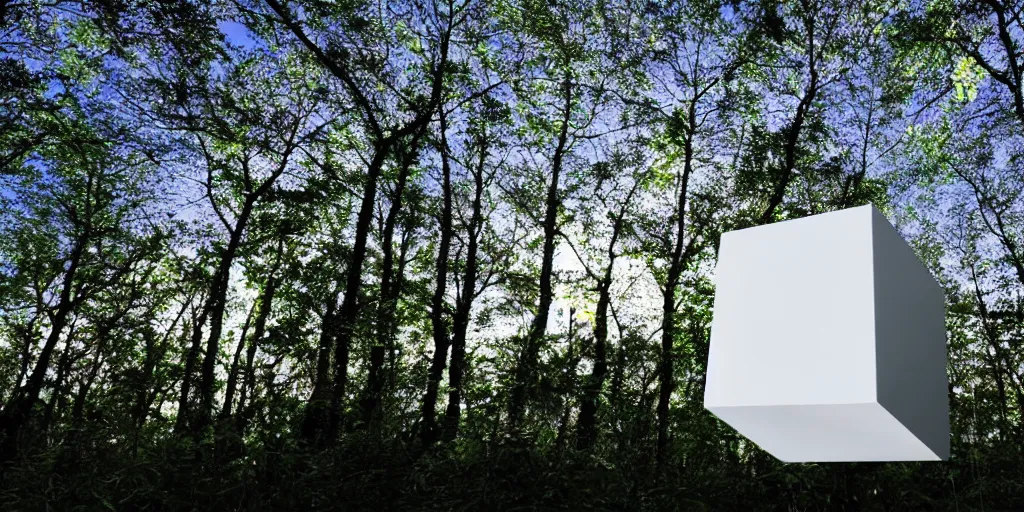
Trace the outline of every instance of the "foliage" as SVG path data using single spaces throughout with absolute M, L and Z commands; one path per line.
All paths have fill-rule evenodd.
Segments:
M 338 509 L 459 510 L 1016 510 L 1024 503 L 1024 116 L 1021 4 L 999 1 L 692 0 L 637 3 L 614 0 L 416 0 L 376 3 L 356 0 L 106 1 L 0 2 L 0 504 L 4 510 Z M 725 231 L 870 203 L 890 217 L 946 290 L 952 456 L 947 463 L 781 464 L 702 409 L 718 240 Z

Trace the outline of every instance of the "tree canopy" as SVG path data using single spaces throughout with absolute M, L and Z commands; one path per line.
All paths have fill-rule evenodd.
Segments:
M 0 504 L 11 510 L 326 509 L 477 510 L 1015 510 L 1024 506 L 1024 3 L 1008 1 L 784 0 L 404 0 L 389 2 L 304 0 L 0 1 Z M 952 457 L 945 463 L 782 464 L 703 409 L 718 240 L 725 231 L 789 220 L 868 203 L 886 213 L 945 290 Z

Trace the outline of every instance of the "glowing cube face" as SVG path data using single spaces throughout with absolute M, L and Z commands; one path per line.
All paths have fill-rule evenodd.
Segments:
M 946 460 L 949 455 L 948 397 L 943 291 L 891 224 L 871 205 L 726 233 L 722 235 L 716 272 L 716 289 L 704 407 L 771 454 L 785 462 Z

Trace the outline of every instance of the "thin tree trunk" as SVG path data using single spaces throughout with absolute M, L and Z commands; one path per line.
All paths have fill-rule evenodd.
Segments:
M 441 380 L 448 356 L 448 351 L 450 342 L 447 321 L 445 296 L 448 277 L 449 256 L 452 233 L 452 197 L 451 172 L 446 135 L 447 127 L 446 113 L 442 109 L 440 123 L 443 200 L 440 228 L 440 238 L 436 264 L 435 290 L 432 298 L 430 315 L 434 345 L 434 351 L 428 375 L 427 389 L 423 401 L 423 422 L 421 433 L 423 443 L 427 445 L 433 444 L 437 439 L 439 434 L 436 419 L 436 403 Z
M 378 432 L 380 399 L 382 393 L 384 382 L 384 369 L 385 353 L 386 347 L 382 345 L 372 345 L 370 353 L 370 365 L 368 374 L 367 397 L 364 401 L 363 406 L 363 427 L 374 433 Z
M 31 350 L 34 339 L 33 332 L 40 315 L 39 311 L 43 309 L 43 305 L 37 305 L 37 311 L 35 315 L 21 332 L 22 338 L 20 357 L 19 371 L 14 385 L 11 390 L 11 399 L 16 398 L 19 390 L 23 386 L 23 382 L 28 374 L 31 357 Z M 7 403 L 9 399 L 2 402 Z
M 819 73 L 815 43 L 815 13 L 806 13 L 804 17 L 804 23 L 807 34 L 806 46 L 808 62 L 809 83 L 798 104 L 793 118 L 785 129 L 784 160 L 783 167 L 778 170 L 778 177 L 769 200 L 768 205 L 762 214 L 760 220 L 760 224 L 767 224 L 773 221 L 776 209 L 780 206 L 784 198 L 786 190 L 792 179 L 799 150 L 799 138 L 808 114 L 814 103 L 818 90 Z
M 659 465 L 665 461 L 668 443 L 669 405 L 674 383 L 675 295 L 682 272 L 688 262 L 690 255 L 688 249 L 684 249 L 686 236 L 686 208 L 689 180 L 692 170 L 693 146 L 693 138 L 695 134 L 695 101 L 689 104 L 689 123 L 684 144 L 684 168 L 679 190 L 676 208 L 676 237 L 665 284 L 662 293 L 663 305 L 661 352 L 659 371 L 659 389 L 657 409 L 658 433 L 656 452 L 656 459 Z
M 610 291 L 612 268 L 611 262 L 606 273 L 599 285 L 599 298 L 596 310 L 594 335 L 595 339 L 593 368 L 586 385 L 577 423 L 577 447 L 583 450 L 590 449 L 596 441 L 596 419 L 601 391 L 604 385 L 607 367 L 608 310 L 610 302 Z
M 322 389 L 326 391 L 329 387 L 330 379 L 330 367 L 331 351 L 333 343 L 333 324 L 336 314 L 338 296 L 337 292 L 332 295 L 327 303 L 325 312 L 322 318 L 321 329 L 321 334 L 318 341 L 317 360 L 315 383 L 314 387 Z
M 625 376 L 625 367 L 626 363 L 625 356 L 626 348 L 620 341 L 619 346 L 614 349 L 615 357 L 615 361 L 610 384 L 609 397 L 610 408 L 614 411 L 625 411 L 625 406 L 623 398 L 623 384 Z M 616 434 L 616 445 L 621 451 L 623 444 L 623 434 L 624 428 L 622 419 L 619 419 L 614 426 L 614 430 Z
M 561 384 L 563 389 L 562 396 L 562 414 L 559 419 L 555 442 L 556 451 L 561 451 L 565 446 L 569 429 L 572 407 L 572 398 L 575 394 L 576 382 L 577 375 L 576 370 L 582 357 L 582 353 L 585 349 L 581 347 L 580 354 L 576 354 L 575 318 L 577 310 L 573 307 L 569 307 L 568 322 L 566 367 L 572 370 L 564 373 Z
M 1000 435 L 1004 437 L 1009 429 L 1009 423 L 1006 416 L 1009 410 L 1003 369 L 1004 363 L 1009 363 L 1001 347 L 997 330 L 990 317 L 987 305 L 984 301 L 984 297 L 981 291 L 976 272 L 972 266 L 970 270 L 976 298 L 978 305 L 978 314 L 982 327 L 983 334 L 992 349 L 992 357 L 981 357 L 988 362 L 997 386 L 997 390 L 1000 403 L 999 415 L 1000 421 Z
M 389 148 L 378 143 L 365 177 L 362 202 L 357 219 L 353 248 L 348 265 L 345 290 L 340 309 L 338 313 L 334 363 L 334 382 L 327 432 L 316 431 L 312 432 L 314 438 L 321 438 L 332 440 L 336 437 L 342 424 L 344 399 L 347 389 L 350 346 L 359 309 L 357 302 L 362 283 L 362 269 L 366 253 L 366 246 L 372 218 L 378 180 Z M 315 412 L 315 406 L 308 411 Z
M 75 361 L 71 359 L 70 355 L 71 351 L 70 346 L 71 337 L 73 336 L 74 328 L 69 331 L 69 339 L 65 342 L 65 346 L 61 353 L 57 367 L 57 375 L 51 387 L 52 391 L 51 395 L 51 399 L 47 402 L 45 411 L 39 427 L 40 432 L 47 433 L 52 422 L 57 403 L 62 402 L 66 399 L 66 391 L 70 390 L 72 384 L 65 385 L 65 381 L 72 365 Z
M 97 376 L 102 363 L 102 355 L 100 351 L 91 367 L 88 377 L 80 383 L 71 412 L 70 425 L 63 443 L 57 465 L 65 470 L 78 463 L 79 457 L 79 447 L 84 427 L 85 406 L 89 392 Z
M 486 163 L 488 142 L 486 133 L 479 138 L 479 158 L 474 176 L 474 192 L 472 202 L 470 223 L 467 228 L 468 244 L 461 290 L 456 301 L 456 308 L 453 319 L 453 332 L 449 370 L 449 395 L 445 415 L 442 436 L 442 441 L 449 442 L 456 438 L 460 421 L 463 380 L 465 369 L 466 343 L 472 307 L 476 293 L 476 283 L 478 271 L 478 260 L 479 242 L 483 227 L 483 219 L 484 167 Z
M 199 358 L 201 348 L 203 327 L 208 316 L 207 299 L 204 303 L 198 315 L 192 321 L 192 333 L 189 348 L 187 352 L 182 377 L 175 426 L 175 432 L 180 434 L 186 431 L 190 422 L 191 408 L 189 403 L 191 392 L 192 376 Z
M 635 183 L 625 198 L 613 221 L 612 232 L 607 251 L 608 263 L 604 273 L 598 280 L 597 286 L 599 294 L 599 299 L 596 307 L 594 335 L 595 339 L 593 365 L 591 373 L 587 381 L 577 423 L 577 446 L 581 449 L 590 449 L 597 439 L 596 419 L 598 408 L 608 369 L 607 345 L 608 341 L 608 315 L 611 302 L 610 294 L 615 261 L 618 255 L 615 251 L 616 244 L 621 233 L 626 212 L 639 185 Z
M 331 353 L 336 332 L 338 298 L 340 281 L 326 303 L 326 310 L 322 318 L 321 329 L 318 345 L 316 373 L 314 379 L 313 390 L 303 419 L 302 436 L 304 440 L 313 440 L 317 438 L 317 433 L 326 431 L 330 412 L 328 406 L 331 394 Z
M 419 137 L 428 126 L 431 118 L 442 98 L 443 81 L 447 67 L 450 38 L 454 26 L 451 19 L 438 44 L 438 57 L 432 70 L 430 99 L 413 119 L 396 127 L 385 127 L 380 123 L 374 106 L 350 75 L 348 67 L 333 59 L 310 39 L 288 9 L 277 0 L 267 0 L 268 4 L 285 25 L 328 71 L 339 79 L 355 99 L 365 124 L 373 138 L 373 156 L 369 163 L 364 183 L 361 206 L 357 218 L 353 247 L 347 270 L 345 291 L 338 316 L 334 364 L 335 368 L 334 383 L 327 433 L 316 429 L 307 433 L 316 438 L 334 439 L 340 431 L 344 415 L 343 406 L 347 389 L 350 347 L 359 310 L 358 300 L 362 279 L 362 270 L 381 170 L 395 143 L 409 136 Z M 316 407 L 309 407 L 306 414 L 315 413 Z
M 407 226 L 402 235 L 398 261 L 398 265 L 394 288 L 394 293 L 396 297 L 401 297 L 406 283 L 406 272 L 407 266 L 410 261 L 408 256 L 415 230 L 415 226 Z M 388 337 L 386 348 L 387 352 L 388 376 L 388 388 L 392 394 L 395 392 L 397 383 L 398 363 L 400 346 L 397 342 L 395 328 L 392 328 L 392 335 Z
M 230 416 L 237 385 L 239 366 L 241 361 L 241 357 L 251 322 L 255 312 L 256 304 L 254 303 L 250 308 L 243 325 L 228 374 L 224 402 L 220 416 L 223 418 Z
M 0 446 L 0 463 L 11 460 L 16 454 L 18 437 L 22 427 L 28 419 L 32 408 L 38 399 L 55 348 L 67 323 L 69 315 L 75 304 L 74 290 L 75 280 L 88 237 L 84 235 L 73 248 L 70 254 L 68 269 L 65 273 L 63 283 L 50 331 L 27 383 L 20 391 L 16 391 L 11 400 L 0 415 L 0 430 L 3 434 Z
M 254 360 L 256 352 L 266 332 L 266 325 L 272 308 L 273 300 L 278 284 L 276 273 L 281 261 L 283 248 L 283 242 L 279 241 L 277 256 L 278 260 L 267 279 L 260 301 L 260 306 L 254 324 L 254 331 L 249 343 L 246 356 L 245 383 L 239 398 L 236 426 L 239 437 L 245 432 L 247 415 L 244 410 L 246 400 L 251 392 L 255 378 L 254 373 Z
M 117 311 L 115 315 L 105 320 L 101 325 L 96 335 L 96 351 L 95 358 L 88 377 L 81 385 L 73 407 L 72 416 L 72 423 L 76 428 L 82 418 L 86 399 L 94 381 L 102 364 L 110 338 L 110 334 L 121 319 L 128 313 L 132 306 L 134 300 L 130 300 L 126 305 Z
M 553 299 L 553 262 L 557 229 L 557 217 L 560 205 L 559 190 L 559 182 L 565 153 L 568 148 L 568 132 L 573 100 L 571 81 L 567 77 L 563 82 L 563 109 L 560 129 L 552 162 L 551 177 L 548 187 L 545 204 L 543 256 L 539 286 L 539 301 L 538 308 L 525 341 L 525 347 L 517 365 L 514 384 L 509 407 L 509 426 L 512 431 L 518 430 L 525 412 L 527 396 L 533 387 L 540 347 L 546 332 L 550 309 Z
M 376 345 L 371 348 L 371 354 L 378 350 L 382 356 L 386 346 L 390 346 L 395 330 L 394 319 L 398 296 L 394 268 L 394 252 L 393 241 L 394 233 L 402 207 L 409 171 L 416 158 L 419 136 L 417 135 L 403 153 L 393 197 L 385 220 L 381 243 L 383 253 L 380 295 L 377 313 Z M 372 358 L 368 376 L 366 398 L 363 403 L 362 417 L 364 425 L 368 426 L 376 421 L 379 411 L 383 386 L 383 373 L 384 358 Z
M 209 424 L 214 406 L 214 392 L 216 385 L 215 369 L 219 354 L 220 342 L 230 280 L 230 272 L 258 196 L 252 194 L 247 197 L 221 258 L 210 296 L 210 330 L 203 362 L 199 388 L 201 400 L 200 408 L 193 430 L 197 433 Z
M 72 409 L 71 418 L 71 423 L 74 428 L 80 428 L 84 414 L 85 406 L 89 391 L 94 383 L 97 376 L 102 365 L 102 358 L 98 354 L 96 359 L 93 364 L 88 376 L 79 386 L 79 390 L 76 396 L 75 402 Z
M 135 433 L 133 449 L 137 449 L 138 436 L 148 417 L 151 398 L 150 388 L 154 387 L 152 382 L 157 363 L 161 358 L 161 354 L 157 354 L 158 348 L 152 335 L 146 335 L 145 360 L 139 385 L 136 395 L 135 414 Z M 182 305 L 174 319 L 164 334 L 158 346 L 165 347 L 171 335 L 191 304 L 194 296 L 190 296 Z M 188 331 L 187 324 L 184 331 Z
M 258 346 L 253 337 L 249 343 L 246 352 L 246 363 L 244 371 L 245 378 L 242 386 L 240 392 L 239 400 L 236 409 L 238 416 L 238 421 L 236 421 L 236 432 L 239 437 L 243 436 L 247 426 L 247 422 L 250 415 L 248 410 L 251 408 L 249 404 L 250 394 L 255 392 L 255 357 Z

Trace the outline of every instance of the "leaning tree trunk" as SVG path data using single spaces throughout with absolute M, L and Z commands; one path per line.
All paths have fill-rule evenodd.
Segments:
M 203 304 L 199 310 L 199 314 L 194 316 L 191 328 L 191 335 L 189 348 L 186 352 L 185 360 L 179 393 L 179 397 L 174 431 L 179 434 L 185 433 L 190 422 L 191 409 L 189 403 L 191 392 L 192 379 L 201 349 L 203 328 L 208 316 L 208 300 L 203 298 Z
M 611 300 L 611 288 L 615 261 L 617 257 L 615 247 L 622 230 L 626 212 L 638 187 L 635 183 L 623 202 L 620 210 L 614 218 L 611 235 L 607 250 L 608 262 L 603 275 L 598 279 L 597 286 L 599 293 L 599 298 L 596 309 L 594 335 L 595 340 L 592 370 L 584 389 L 584 394 L 577 423 L 577 446 L 581 449 L 590 449 L 596 441 L 597 436 L 596 419 L 601 395 L 608 371 L 608 316 Z
M 331 399 L 329 420 L 326 432 L 312 432 L 313 436 L 333 440 L 337 435 L 343 422 L 343 410 L 344 400 L 347 390 L 350 346 L 359 311 L 357 302 L 362 283 L 362 269 L 366 254 L 366 246 L 372 220 L 378 180 L 389 149 L 378 144 L 365 177 L 362 202 L 357 219 L 352 251 L 347 270 L 346 285 L 341 307 L 338 313 L 334 363 L 334 385 Z
M 760 224 L 766 224 L 773 222 L 776 210 L 782 203 L 787 188 L 792 180 L 797 162 L 800 135 L 817 95 L 819 80 L 818 55 L 815 49 L 813 37 L 809 36 L 806 47 L 808 60 L 809 83 L 797 106 L 794 116 L 785 129 L 784 158 L 782 168 L 778 169 L 776 180 L 771 193 L 768 204 L 760 218 Z M 809 34 L 813 34 L 813 17 L 804 20 L 809 24 Z
M 216 378 L 215 371 L 218 358 L 230 277 L 230 271 L 238 250 L 258 196 L 251 194 L 246 199 L 232 232 L 227 246 L 222 254 L 218 269 L 210 294 L 209 318 L 210 329 L 203 361 L 199 386 L 200 406 L 193 429 L 196 434 L 210 424 L 214 403 L 214 390 L 216 386 Z
M 9 461 L 16 456 L 20 431 L 28 420 L 33 406 L 38 399 L 55 349 L 67 324 L 69 315 L 75 304 L 74 290 L 76 276 L 80 266 L 87 238 L 79 239 L 70 254 L 69 265 L 63 277 L 63 283 L 49 332 L 32 372 L 23 388 L 15 392 L 11 400 L 0 414 L 0 433 L 4 437 L 0 442 L 0 463 Z
M 610 303 L 610 290 L 612 267 L 610 263 L 605 275 L 599 285 L 599 299 L 596 310 L 594 336 L 595 340 L 593 368 L 586 385 L 577 423 L 577 447 L 583 450 L 589 449 L 594 445 L 597 436 L 596 419 L 600 397 L 607 372 L 608 311 Z
M 149 415 L 149 406 L 151 402 L 151 397 L 155 392 L 153 382 L 155 372 L 158 361 L 162 359 L 161 354 L 157 353 L 159 347 L 166 347 L 169 339 L 191 304 L 193 296 L 190 296 L 182 305 L 174 319 L 163 335 L 158 346 L 153 333 L 145 335 L 145 358 L 138 386 L 136 390 L 133 440 L 132 447 L 133 453 L 137 450 L 139 436 Z M 185 330 L 189 331 L 186 325 Z
M 319 438 L 317 433 L 326 431 L 329 420 L 330 411 L 328 407 L 331 391 L 331 354 L 336 332 L 337 315 L 336 313 L 339 290 L 336 288 L 327 301 L 326 309 L 321 322 L 321 329 L 318 344 L 316 373 L 314 377 L 313 390 L 304 416 L 301 430 L 302 438 L 306 440 L 316 440 L 323 441 L 323 438 Z
M 242 327 L 238 342 L 233 356 L 228 375 L 225 391 L 225 397 L 220 416 L 223 420 L 230 416 L 237 387 L 239 369 L 242 354 L 255 311 L 256 304 L 254 303 L 250 308 Z
M 254 379 L 254 360 L 256 352 L 266 332 L 266 326 L 269 315 L 272 310 L 273 300 L 278 284 L 275 274 L 276 267 L 268 278 L 261 297 L 259 310 L 254 325 L 254 331 L 249 343 L 246 356 L 245 379 L 240 395 L 239 402 L 236 412 L 235 425 L 238 439 L 245 433 L 247 417 L 245 410 L 246 400 L 253 391 Z M 278 256 L 280 264 L 280 251 Z M 279 244 L 279 251 L 282 249 Z

